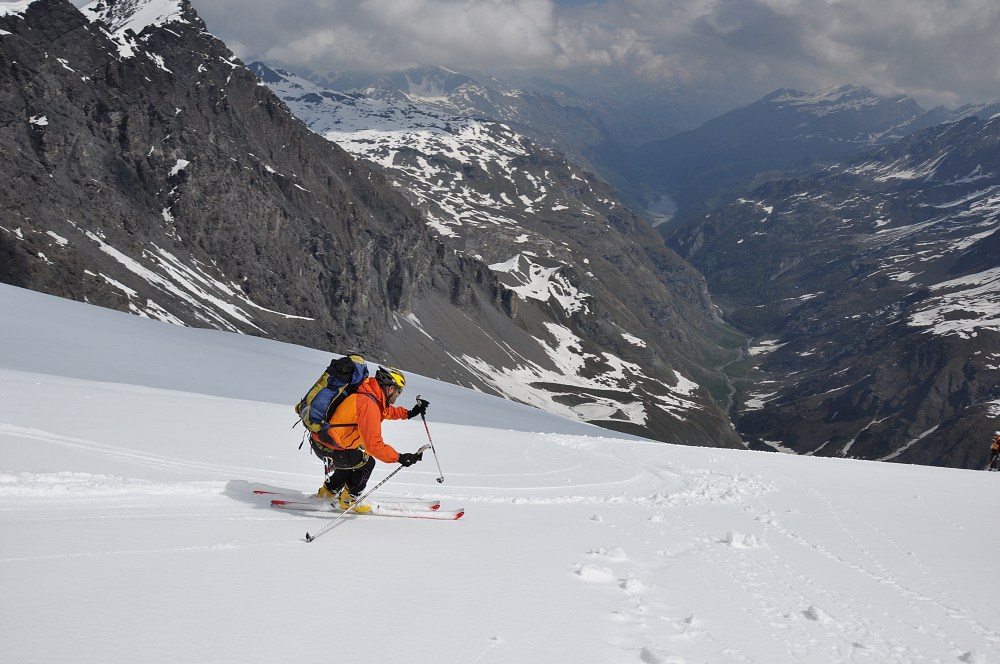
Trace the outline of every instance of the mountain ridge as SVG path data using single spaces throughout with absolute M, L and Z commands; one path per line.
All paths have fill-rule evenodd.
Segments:
M 741 433 L 757 447 L 775 447 L 796 452 L 981 469 L 983 451 L 1000 415 L 1000 304 L 995 296 L 1000 271 L 998 194 L 1000 190 L 1000 117 L 985 121 L 970 117 L 918 132 L 811 177 L 771 181 L 672 237 L 672 244 L 707 276 L 713 293 L 735 323 L 757 335 L 756 354 L 747 360 L 749 374 L 733 416 Z
M 833 163 L 910 131 L 912 124 L 926 113 L 913 99 L 903 96 L 888 98 L 879 96 L 867 89 L 851 85 L 843 85 L 811 93 L 787 89 L 779 89 L 748 105 L 735 109 L 706 122 L 698 128 L 638 147 L 629 153 L 619 167 L 641 186 L 671 198 L 683 209 L 691 208 L 691 216 L 720 200 L 732 200 L 755 181 L 772 173 L 805 174 L 826 163 Z

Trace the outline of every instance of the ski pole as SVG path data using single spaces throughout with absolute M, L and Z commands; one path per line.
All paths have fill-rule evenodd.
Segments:
M 439 471 L 439 476 L 435 479 L 439 483 L 443 483 L 444 479 L 440 464 L 433 443 L 425 415 L 421 411 L 421 416 L 429 442 L 429 446 L 432 452 Z M 417 402 L 422 401 L 420 395 L 416 395 Z
M 313 541 L 335 526 L 337 522 L 356 507 L 361 504 L 365 499 L 397 473 L 405 467 L 400 465 L 382 480 L 344 511 L 335 519 L 322 528 L 316 535 L 311 535 L 307 532 L 304 539 L 308 543 Z M 420 454 L 430 446 L 425 445 L 418 450 L 417 454 Z

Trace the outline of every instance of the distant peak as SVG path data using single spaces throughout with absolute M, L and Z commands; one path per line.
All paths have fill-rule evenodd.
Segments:
M 837 104 L 848 98 L 855 100 L 863 98 L 879 98 L 872 91 L 866 88 L 845 84 L 813 92 L 806 92 L 790 89 L 780 89 L 765 97 L 764 101 L 771 103 L 780 103 L 796 105 L 808 105 L 812 106 L 824 104 Z
M 137 35 L 148 26 L 160 26 L 172 23 L 189 23 L 198 24 L 200 20 L 188 0 L 97 0 L 82 8 L 82 12 L 92 21 L 99 21 L 107 25 L 112 32 L 118 33 L 130 30 Z
M 848 84 L 828 88 L 813 92 L 804 92 L 788 89 L 777 90 L 762 99 L 757 103 L 770 105 L 780 108 L 785 107 L 793 109 L 797 112 L 821 116 L 846 112 L 858 112 L 865 108 L 882 107 L 892 104 L 898 104 L 908 108 L 915 113 L 925 112 L 911 97 L 902 94 L 889 97 L 878 94 L 867 88 Z

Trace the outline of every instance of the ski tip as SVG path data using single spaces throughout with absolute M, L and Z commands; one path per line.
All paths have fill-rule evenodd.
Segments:
M 464 516 L 465 512 L 466 511 L 462 510 L 458 512 L 457 512 L 455 516 L 455 518 L 456 520 Z
M 288 501 L 276 499 L 275 499 L 271 501 L 271 505 L 275 506 L 286 505 L 288 504 Z
M 441 505 L 439 501 L 438 503 L 434 504 L 431 506 L 431 510 L 435 511 L 439 509 Z

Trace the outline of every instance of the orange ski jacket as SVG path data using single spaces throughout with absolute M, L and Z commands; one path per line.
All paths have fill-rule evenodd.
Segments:
M 320 446 L 335 450 L 362 448 L 370 455 L 385 463 L 396 463 L 400 455 L 392 446 L 385 442 L 382 436 L 382 421 L 388 419 L 408 419 L 408 409 L 401 407 L 388 405 L 381 387 L 373 376 L 363 381 L 356 392 L 348 396 L 335 410 L 329 419 L 330 425 L 328 433 L 334 442 L 333 447 L 320 439 L 317 433 L 311 433 L 312 439 Z

